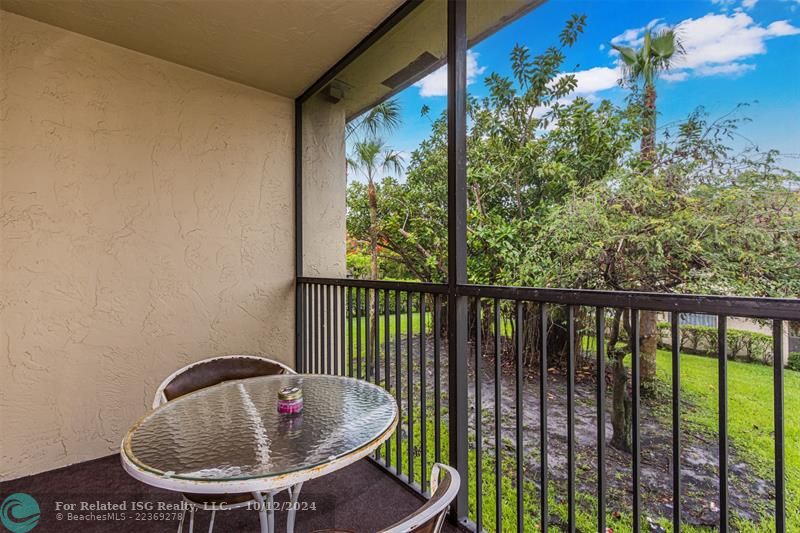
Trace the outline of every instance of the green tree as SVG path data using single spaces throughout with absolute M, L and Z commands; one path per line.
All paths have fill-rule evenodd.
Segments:
M 348 159 L 348 168 L 352 171 L 362 173 L 367 178 L 367 193 L 369 209 L 369 247 L 371 259 L 370 279 L 378 279 L 378 232 L 377 199 L 375 188 L 375 180 L 379 171 L 388 171 L 396 173 L 401 173 L 403 169 L 403 158 L 399 153 L 387 147 L 381 139 L 373 139 L 356 142 Z
M 403 169 L 403 158 L 399 153 L 387 147 L 382 140 L 375 138 L 357 141 L 347 159 L 348 170 L 363 174 L 367 180 L 367 190 L 369 221 L 369 230 L 370 278 L 374 280 L 378 279 L 378 204 L 375 181 L 379 172 L 386 171 L 397 173 L 401 173 Z M 370 346 L 375 344 L 377 311 L 373 305 L 370 309 Z
M 622 60 L 624 79 L 633 84 L 642 83 L 644 88 L 644 113 L 643 128 L 641 140 L 641 153 L 644 160 L 652 163 L 655 157 L 657 110 L 656 103 L 657 95 L 655 85 L 656 78 L 662 72 L 668 71 L 673 65 L 675 60 L 685 53 L 683 46 L 674 29 L 663 30 L 654 35 L 652 30 L 648 28 L 644 31 L 642 46 L 636 50 L 628 47 L 612 44 L 613 48 L 618 51 Z
M 378 135 L 382 133 L 389 133 L 397 129 L 401 123 L 401 108 L 396 99 L 390 99 L 375 106 L 348 122 L 345 127 L 345 142 L 351 146 L 346 147 L 352 154 L 346 158 L 346 174 L 351 170 L 368 172 L 369 183 L 373 185 L 373 174 L 376 169 L 378 153 L 388 151 L 383 148 L 383 142 L 378 139 Z M 370 270 L 372 279 L 377 279 L 377 243 L 371 237 L 370 242 L 371 254 L 373 258 Z M 384 159 L 383 169 L 390 166 L 395 167 L 403 162 L 398 155 L 387 154 L 381 154 Z M 372 221 L 370 233 L 374 233 L 375 217 L 371 216 Z M 374 187 L 369 188 L 373 193 L 369 198 L 370 203 L 374 201 Z M 376 153 L 370 154 L 370 150 Z
M 655 164 L 656 152 L 657 97 L 655 82 L 659 73 L 669 70 L 676 59 L 685 53 L 682 44 L 674 29 L 663 30 L 654 35 L 652 30 L 648 28 L 644 32 L 642 46 L 636 50 L 628 47 L 611 44 L 613 48 L 618 51 L 622 60 L 624 79 L 632 85 L 642 83 L 644 92 L 642 129 L 640 150 L 643 163 L 651 167 Z M 643 312 L 641 318 L 641 369 L 643 382 L 652 382 L 656 378 L 657 321 L 656 312 Z
M 740 120 L 727 117 L 709 123 L 702 109 L 690 115 L 675 131 L 664 131 L 655 143 L 655 92 L 648 112 L 636 85 L 624 106 L 573 98 L 576 77 L 562 71 L 566 51 L 583 31 L 584 18 L 574 15 L 566 24 L 558 44 L 535 56 L 524 46 L 515 46 L 510 58 L 512 76 L 489 75 L 485 81 L 489 95 L 468 100 L 469 125 L 467 182 L 468 270 L 471 283 L 588 289 L 782 296 L 800 295 L 800 212 L 797 176 L 776 167 L 775 153 L 750 150 L 736 154 L 729 145 Z M 374 190 L 379 199 L 377 213 L 382 258 L 398 262 L 413 278 L 437 283 L 447 278 L 447 123 L 444 114 L 432 119 L 431 133 L 410 156 L 405 182 L 383 178 Z M 607 351 L 613 376 L 613 444 L 623 450 L 629 447 L 630 403 L 624 358 L 631 350 L 630 316 L 623 311 L 610 314 Z M 368 240 L 372 226 L 364 184 L 351 183 L 348 192 L 348 232 L 356 239 Z M 567 345 L 566 324 L 560 308 L 553 306 L 548 334 L 551 363 L 557 364 Z M 523 330 L 525 364 L 531 365 L 538 354 L 536 311 L 525 304 Z M 641 313 L 640 332 L 643 375 L 654 370 L 654 363 L 646 368 L 645 353 L 655 353 L 656 333 L 655 314 Z M 587 317 L 578 314 L 579 330 Z
M 391 177 L 387 177 L 375 183 L 377 203 L 379 265 L 382 277 L 442 282 L 446 279 L 447 272 L 446 255 L 441 254 L 442 249 L 446 250 L 447 237 L 446 218 L 442 218 L 439 207 L 431 207 L 426 202 L 429 197 L 446 204 L 446 194 L 437 192 L 439 188 L 437 182 L 429 182 L 430 188 L 402 183 Z M 369 205 L 366 194 L 367 184 L 353 181 L 347 188 L 347 232 L 355 242 L 367 242 L 369 237 Z
M 773 153 L 746 152 L 737 155 L 720 140 L 732 137 L 739 121 L 731 119 L 709 123 L 701 111 L 692 114 L 660 148 L 655 173 L 635 165 L 626 165 L 591 184 L 569 202 L 552 206 L 542 221 L 541 232 L 549 237 L 536 240 L 526 256 L 523 278 L 545 286 L 575 286 L 598 289 L 788 297 L 800 295 L 800 182 L 795 174 L 776 168 Z M 611 317 L 607 350 L 614 379 L 612 424 L 614 429 L 611 444 L 626 451 L 630 445 L 630 407 L 624 358 L 631 350 L 630 315 L 616 311 Z M 640 312 L 643 330 L 645 312 Z
M 388 133 L 397 129 L 401 123 L 401 109 L 399 103 L 394 99 L 390 99 L 375 106 L 346 124 L 345 132 L 346 140 L 375 138 L 382 133 Z

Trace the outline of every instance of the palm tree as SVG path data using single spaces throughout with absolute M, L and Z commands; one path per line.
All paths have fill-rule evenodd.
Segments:
M 619 52 L 622 62 L 624 79 L 633 84 L 643 83 L 644 92 L 644 117 L 640 150 L 642 160 L 649 164 L 649 171 L 652 171 L 656 155 L 656 118 L 657 114 L 655 81 L 659 74 L 672 68 L 676 59 L 686 53 L 679 37 L 674 29 L 665 29 L 655 33 L 649 28 L 644 31 L 642 46 L 638 49 L 611 44 L 613 48 Z M 640 320 L 641 342 L 640 350 L 641 356 L 641 376 L 644 381 L 655 380 L 657 343 L 658 339 L 657 317 L 655 312 L 642 311 Z
M 390 99 L 377 105 L 353 120 L 347 123 L 346 128 L 346 141 L 353 137 L 357 137 L 363 133 L 366 138 L 374 138 L 381 132 L 392 132 L 399 126 L 401 121 L 400 114 L 400 105 L 396 100 Z
M 352 155 L 346 158 L 346 174 L 350 170 L 363 171 L 368 179 L 368 197 L 370 218 L 371 279 L 377 279 L 377 199 L 375 194 L 374 179 L 375 174 L 380 168 L 387 169 L 392 168 L 398 172 L 402 171 L 402 157 L 397 153 L 387 149 L 382 141 L 377 137 L 380 132 L 390 133 L 399 127 L 401 122 L 400 113 L 400 104 L 394 99 L 390 99 L 377 105 L 346 124 L 345 141 L 355 140 Z
M 654 35 L 652 29 L 647 29 L 644 33 L 642 46 L 638 50 L 628 47 L 611 44 L 620 54 L 623 64 L 623 76 L 630 82 L 635 84 L 641 81 L 644 86 L 644 121 L 641 142 L 641 153 L 643 160 L 652 163 L 655 159 L 656 111 L 656 97 L 655 80 L 659 73 L 667 71 L 674 65 L 674 61 L 685 53 L 681 40 L 674 29 L 667 29 L 660 31 Z
M 404 161 L 400 153 L 387 147 L 384 141 L 379 139 L 370 139 L 356 142 L 352 153 L 347 160 L 348 167 L 354 171 L 360 172 L 367 178 L 368 186 L 368 199 L 370 222 L 369 236 L 370 260 L 370 277 L 374 280 L 378 278 L 377 242 L 378 238 L 377 221 L 377 201 L 375 185 L 375 179 L 381 170 L 397 173 L 402 173 Z
M 646 163 L 645 172 L 653 173 L 656 160 L 656 120 L 657 114 L 655 81 L 659 74 L 668 70 L 674 65 L 674 61 L 685 53 L 682 43 L 674 29 L 666 29 L 655 33 L 649 27 L 644 33 L 641 47 L 637 49 L 613 44 L 611 45 L 621 56 L 623 72 L 623 80 L 634 86 L 642 82 L 644 94 L 642 134 L 640 148 L 641 160 Z M 611 324 L 611 340 L 606 354 L 612 359 L 611 368 L 613 374 L 612 421 L 613 432 L 611 445 L 625 451 L 630 451 L 631 405 L 627 391 L 628 371 L 623 361 L 627 350 L 615 348 L 620 332 L 620 321 L 624 321 L 629 340 L 629 351 L 633 351 L 633 334 L 628 312 L 616 311 Z M 640 375 L 643 382 L 652 384 L 656 375 L 656 356 L 659 332 L 656 313 L 652 311 L 641 311 L 639 321 L 639 345 Z
M 356 142 L 351 155 L 347 159 L 347 165 L 350 170 L 361 173 L 367 178 L 368 186 L 368 200 L 370 224 L 369 231 L 370 266 L 370 279 L 374 280 L 378 279 L 378 234 L 377 201 L 375 182 L 377 175 L 381 170 L 399 173 L 403 170 L 403 159 L 401 154 L 387 147 L 382 139 L 373 138 Z M 369 346 L 375 346 L 377 332 L 376 328 L 377 316 L 377 309 L 372 305 L 369 309 L 370 337 L 367 341 Z M 370 361 L 366 360 L 367 379 L 371 374 Z

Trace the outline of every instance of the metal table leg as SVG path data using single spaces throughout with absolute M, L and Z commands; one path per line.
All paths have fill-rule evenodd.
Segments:
M 287 533 L 294 533 L 294 529 L 297 509 L 299 494 L 301 490 L 303 483 L 301 482 L 289 488 L 291 499 L 291 503 L 288 511 L 287 518 Z
M 274 529 L 270 527 L 271 523 L 268 514 L 267 506 L 261 493 L 259 492 L 252 492 L 252 495 L 258 506 L 258 510 L 260 525 L 260 533 L 274 533 Z M 273 512 L 270 508 L 270 514 Z
M 270 492 L 268 495 L 268 528 L 271 533 L 275 533 L 274 519 L 275 515 L 274 496 L 275 493 Z

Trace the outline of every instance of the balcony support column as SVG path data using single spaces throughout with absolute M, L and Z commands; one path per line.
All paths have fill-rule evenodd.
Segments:
M 302 297 L 301 287 L 296 281 L 304 275 L 303 260 L 303 225 L 302 200 L 302 101 L 296 100 L 294 106 L 294 136 L 295 140 L 294 163 L 295 184 L 294 203 L 295 247 L 295 336 L 294 340 L 295 368 L 296 372 L 305 372 L 303 365 L 304 358 L 303 333 L 305 326 L 306 314 L 304 308 L 305 303 Z
M 461 489 L 452 506 L 453 518 L 459 522 L 465 522 L 468 514 L 468 459 L 467 412 L 468 408 L 467 387 L 467 309 L 468 297 L 458 294 L 458 285 L 467 283 L 466 204 L 466 55 L 467 49 L 466 2 L 462 0 L 448 0 L 447 27 L 448 97 L 447 113 L 448 117 L 448 309 L 449 404 L 449 464 L 458 470 L 462 480 Z

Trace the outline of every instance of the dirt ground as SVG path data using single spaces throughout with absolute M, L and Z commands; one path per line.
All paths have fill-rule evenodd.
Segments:
M 672 516 L 672 437 L 670 392 L 666 389 L 642 398 L 640 419 L 642 516 L 653 519 Z M 695 407 L 684 400 L 681 442 L 682 523 L 703 526 L 716 526 L 719 519 L 718 442 L 716 435 L 687 423 L 685 414 Z M 592 361 L 583 360 L 578 363 L 575 394 L 576 482 L 581 493 L 596 495 L 597 449 L 596 386 Z M 559 500 L 566 500 L 567 457 L 567 430 L 566 377 L 563 371 L 552 369 L 548 373 L 547 425 L 549 474 Z M 769 512 L 770 500 L 774 498 L 774 489 L 770 481 L 759 477 L 737 452 L 735 441 L 729 441 L 729 500 L 732 511 L 747 520 L 756 520 L 765 512 Z M 607 389 L 606 422 L 606 450 L 607 512 L 630 512 L 632 504 L 631 455 L 608 445 L 611 435 L 611 389 Z M 537 372 L 527 371 L 522 388 L 523 410 L 524 471 L 527 478 L 538 485 L 539 471 L 539 377 Z M 504 468 L 513 476 L 516 438 L 515 377 L 513 358 L 506 356 L 501 359 L 501 419 Z M 483 453 L 492 460 L 495 456 L 494 413 L 495 358 L 490 352 L 481 361 L 481 390 Z M 474 346 L 471 346 L 469 366 L 469 435 L 474 447 L 475 429 L 475 369 Z M 427 398 L 429 409 L 433 402 L 434 380 L 433 341 L 426 342 Z M 446 424 L 447 390 L 446 340 L 442 339 L 441 352 L 442 424 Z M 415 337 L 412 343 L 415 383 L 415 399 L 419 394 L 419 340 Z M 406 365 L 406 343 L 404 338 L 400 363 L 405 389 Z

